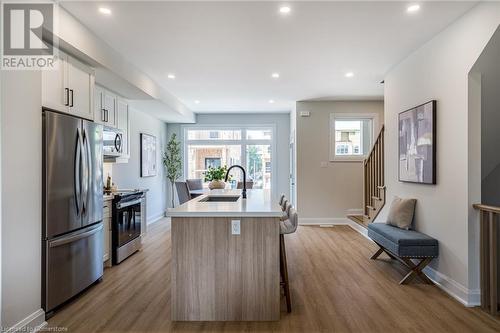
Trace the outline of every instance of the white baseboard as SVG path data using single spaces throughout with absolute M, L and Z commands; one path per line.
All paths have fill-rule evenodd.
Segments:
M 45 313 L 43 309 L 39 309 L 14 325 L 6 330 L 6 333 L 25 332 L 36 332 L 40 331 L 43 327 L 47 325 L 47 323 L 45 320 Z
M 423 270 L 428 276 L 437 286 L 466 307 L 480 306 L 480 290 L 470 290 L 451 278 L 439 272 L 428 266 Z M 309 226 L 318 225 L 316 226 L 337 225 L 347 225 L 373 242 L 367 235 L 367 229 L 354 222 L 347 218 L 299 218 L 299 225 Z
M 356 231 L 364 236 L 371 241 L 371 240 L 367 235 L 367 230 L 358 224 L 351 220 L 347 218 L 299 218 L 299 225 L 321 226 L 338 225 L 347 225 Z
M 468 308 L 469 307 L 480 306 L 480 290 L 470 290 L 451 278 L 434 269 L 428 266 L 424 269 L 424 273 L 441 289 Z
M 154 216 L 148 218 L 147 225 L 153 224 L 153 223 L 157 222 L 163 218 L 164 218 L 164 213 L 159 213 L 161 214 L 158 214 Z

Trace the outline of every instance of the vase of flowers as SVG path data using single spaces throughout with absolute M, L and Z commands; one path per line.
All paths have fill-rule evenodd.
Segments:
M 225 187 L 225 182 L 222 180 L 224 179 L 227 172 L 227 166 L 222 166 L 224 167 L 218 166 L 220 167 L 209 167 L 207 171 L 205 172 L 204 173 L 204 180 L 209 182 L 208 186 L 210 190 L 217 189 L 224 189 Z

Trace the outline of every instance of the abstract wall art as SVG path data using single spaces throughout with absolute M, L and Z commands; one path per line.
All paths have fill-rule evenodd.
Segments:
M 426 184 L 436 184 L 436 101 L 434 100 L 398 114 L 399 138 L 399 181 Z

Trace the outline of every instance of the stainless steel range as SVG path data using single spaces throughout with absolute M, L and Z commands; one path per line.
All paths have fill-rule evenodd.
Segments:
M 141 233 L 142 211 L 141 204 L 145 196 L 143 191 L 129 191 L 119 192 L 114 195 L 112 209 L 112 261 L 113 265 L 118 264 L 134 253 L 141 249 Z

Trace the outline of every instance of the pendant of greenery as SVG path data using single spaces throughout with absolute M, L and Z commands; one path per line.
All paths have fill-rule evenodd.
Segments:
M 163 155 L 163 163 L 165 167 L 166 171 L 166 178 L 170 181 L 171 185 L 172 201 L 172 207 L 174 207 L 174 197 L 175 195 L 174 190 L 175 182 L 182 174 L 182 164 L 180 143 L 177 139 L 175 133 L 173 133 L 170 140 L 167 145 L 166 150 Z

